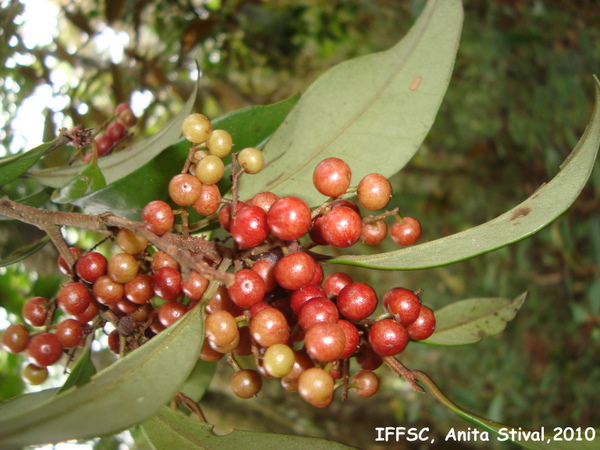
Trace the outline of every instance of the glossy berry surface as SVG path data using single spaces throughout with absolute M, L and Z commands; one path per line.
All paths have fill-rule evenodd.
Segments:
M 219 310 L 207 315 L 205 323 L 206 335 L 208 339 L 213 347 L 221 347 L 231 344 L 234 340 L 239 339 L 239 331 L 235 317 L 227 311 Z
M 324 407 L 330 404 L 333 398 L 334 384 L 334 379 L 329 373 L 319 368 L 309 368 L 300 374 L 298 381 L 298 392 L 305 401 L 317 407 Z
M 229 297 L 234 304 L 242 308 L 249 308 L 262 300 L 265 294 L 265 284 L 261 276 L 256 272 L 250 269 L 243 269 L 235 273 L 235 281 L 233 285 L 228 288 Z
M 167 302 L 158 307 L 158 318 L 161 324 L 166 327 L 170 326 L 185 315 L 187 311 L 187 307 L 181 303 L 175 302 Z
M 390 235 L 393 241 L 398 245 L 407 246 L 411 245 L 418 241 L 422 232 L 421 225 L 417 219 L 410 217 L 405 217 L 400 220 L 395 222 L 391 227 L 390 231 Z
M 238 154 L 238 162 L 241 168 L 246 172 L 250 174 L 255 174 L 259 172 L 264 168 L 265 162 L 263 153 L 259 149 L 250 147 L 241 150 Z
M 361 320 L 366 318 L 374 312 L 377 306 L 377 297 L 375 292 L 372 287 L 367 284 L 359 282 L 347 284 L 339 293 L 336 302 L 338 309 L 343 316 L 351 320 Z
M 1 344 L 4 350 L 10 353 L 19 353 L 25 350 L 29 340 L 29 331 L 23 324 L 11 324 L 3 331 Z
M 382 356 L 392 356 L 402 352 L 408 343 L 409 336 L 404 326 L 398 322 L 392 319 L 383 319 L 374 323 L 369 329 L 368 338 L 369 343 L 375 352 Z
M 195 113 L 187 116 L 184 120 L 182 126 L 182 133 L 185 139 L 193 143 L 197 144 L 206 142 L 209 138 L 212 131 L 212 125 L 210 120 L 203 114 Z
M 379 386 L 379 378 L 374 372 L 365 370 L 361 370 L 354 375 L 351 379 L 351 384 L 354 385 L 354 389 L 357 395 L 365 398 L 370 397 L 377 393 Z
M 371 223 L 364 224 L 361 230 L 360 240 L 365 244 L 370 245 L 376 245 L 380 243 L 384 240 L 387 235 L 387 231 L 388 231 L 386 223 L 382 220 L 378 220 Z
M 22 316 L 24 321 L 28 324 L 35 327 L 40 327 L 45 324 L 48 314 L 48 309 L 50 306 L 49 302 L 46 298 L 37 296 L 29 299 L 24 303 L 22 310 Z
M 347 274 L 343 272 L 334 272 L 327 276 L 324 280 L 322 285 L 325 292 L 328 296 L 337 296 L 342 289 L 348 284 L 352 283 L 352 278 Z
M 392 195 L 392 190 L 390 182 L 381 174 L 373 173 L 365 176 L 360 182 L 357 189 L 357 195 L 359 203 L 365 208 L 373 211 L 383 209 L 388 203 Z
M 293 349 L 284 344 L 276 344 L 267 348 L 267 349 L 263 357 L 263 365 L 265 370 L 270 376 L 278 378 L 284 377 L 290 373 L 295 363 L 295 355 Z
M 318 361 L 326 362 L 333 361 L 340 358 L 345 349 L 345 334 L 343 330 L 336 321 L 335 323 L 324 322 L 316 323 L 306 330 L 305 337 L 305 346 L 308 354 Z
M 315 168 L 313 174 L 313 184 L 320 193 L 326 196 L 333 197 L 338 197 L 345 193 L 351 182 L 351 170 L 347 163 L 338 158 L 332 157 L 320 162 Z
M 361 216 L 352 209 L 345 206 L 341 206 L 332 210 L 322 218 L 320 229 L 321 235 L 326 243 L 335 247 L 342 248 L 348 247 L 357 242 L 360 237 L 363 226 Z
M 417 318 L 421 310 L 421 302 L 418 296 L 408 289 L 397 287 L 389 290 L 383 295 L 383 304 L 384 308 L 396 317 L 399 322 L 406 326 L 414 322 Z
M 75 315 L 83 313 L 88 307 L 91 301 L 91 296 L 86 286 L 78 282 L 72 282 L 63 286 L 59 292 L 57 299 L 57 306 L 63 311 L 68 314 Z
M 325 322 L 336 323 L 339 319 L 339 313 L 335 303 L 324 297 L 319 297 L 315 298 L 311 298 L 302 305 L 298 314 L 298 323 L 303 330 L 306 330 L 316 323 Z
M 211 133 L 206 143 L 208 149 L 210 153 L 221 158 L 226 157 L 231 151 L 233 146 L 233 142 L 232 137 L 228 131 L 220 129 L 214 129 Z
M 408 334 L 411 339 L 420 340 L 426 339 L 432 335 L 435 329 L 436 323 L 435 314 L 429 307 L 422 305 L 419 315 L 414 322 L 406 327 Z
M 280 343 L 286 343 L 290 332 L 290 328 L 282 312 L 272 307 L 269 307 L 262 310 L 252 317 L 250 324 L 250 332 L 253 339 L 261 346 L 266 347 Z
M 73 348 L 80 344 L 82 338 L 84 334 L 84 330 L 82 324 L 78 321 L 74 319 L 65 319 L 56 326 L 55 333 L 62 346 L 65 348 Z
M 229 387 L 233 394 L 242 399 L 247 399 L 255 396 L 260 390 L 262 386 L 262 379 L 260 375 L 257 371 L 250 369 L 243 369 L 236 372 L 231 378 L 229 383 Z
M 288 196 L 280 198 L 272 204 L 267 215 L 268 225 L 273 234 L 283 240 L 295 240 L 305 235 L 309 230 L 311 223 L 311 211 L 308 205 L 304 201 L 297 197 Z
M 27 351 L 30 362 L 39 367 L 46 367 L 51 365 L 58 361 L 61 357 L 63 348 L 59 340 L 55 334 L 47 332 L 43 332 L 35 335 L 30 339 L 27 345 Z
M 88 252 L 79 257 L 75 264 L 75 269 L 78 276 L 83 280 L 89 283 L 92 283 L 102 276 L 106 274 L 107 266 L 107 259 L 101 254 L 97 252 Z
M 218 156 L 212 155 L 207 155 L 198 162 L 196 166 L 196 177 L 204 184 L 215 184 L 221 180 L 224 174 L 225 169 L 223 161 Z
M 171 178 L 168 187 L 168 192 L 170 197 L 177 205 L 186 207 L 195 204 L 201 193 L 202 184 L 198 178 L 189 174 L 179 174 Z
M 311 256 L 304 252 L 291 253 L 285 256 L 276 263 L 274 273 L 275 278 L 278 284 L 282 287 L 289 290 L 294 290 L 299 289 L 312 281 L 316 268 L 317 264 Z
M 359 332 L 355 325 L 343 319 L 338 321 L 338 324 L 343 331 L 345 336 L 345 345 L 343 350 L 339 357 L 341 359 L 349 358 L 357 351 L 360 338 Z
M 231 224 L 230 231 L 234 240 L 241 249 L 252 248 L 262 243 L 268 237 L 267 216 L 262 208 L 255 206 L 245 206 L 238 210 Z
M 152 287 L 156 295 L 165 300 L 172 301 L 178 298 L 181 293 L 181 285 L 182 279 L 181 274 L 178 270 L 168 267 L 163 267 L 154 274 L 152 278 Z
M 147 228 L 154 233 L 158 235 L 161 235 L 167 232 L 173 227 L 174 221 L 174 217 L 172 209 L 167 203 L 159 200 L 155 200 L 148 203 L 142 210 L 142 220 Z
M 32 385 L 39 385 L 43 383 L 48 377 L 49 373 L 47 367 L 39 367 L 33 364 L 28 364 L 23 367 L 21 372 L 21 376 L 24 381 Z
M 200 215 L 208 216 L 216 213 L 219 207 L 221 199 L 221 194 L 218 185 L 201 184 L 200 194 L 197 200 L 193 203 L 192 208 Z

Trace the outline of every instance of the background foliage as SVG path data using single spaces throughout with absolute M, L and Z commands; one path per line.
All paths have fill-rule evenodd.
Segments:
M 17 24 L 24 6 L 14 1 L 3 5 L 0 68 L 4 149 L 20 146 L 10 127 L 17 107 L 39 86 L 48 85 L 59 102 L 46 112 L 45 142 L 61 127 L 79 123 L 93 127 L 109 119 L 115 104 L 129 100 L 136 91 L 151 99 L 138 124 L 138 137 L 156 132 L 185 102 L 194 88 L 190 78 L 199 60 L 202 75 L 197 109 L 213 117 L 245 106 L 276 102 L 305 89 L 322 71 L 345 59 L 390 47 L 406 31 L 422 7 L 421 1 L 374 0 L 271 2 L 248 1 L 220 2 L 169 1 L 73 2 L 59 9 L 60 34 L 47 46 L 28 48 Z M 392 180 L 401 212 L 423 219 L 425 240 L 434 239 L 481 223 L 514 206 L 557 172 L 559 165 L 580 136 L 590 113 L 593 89 L 591 75 L 600 65 L 600 10 L 593 0 L 575 2 L 493 0 L 465 2 L 465 24 L 453 78 L 438 118 L 422 149 L 402 172 Z M 415 272 L 382 272 L 354 269 L 356 278 L 368 279 L 382 292 L 395 285 L 426 289 L 422 298 L 435 309 L 468 296 L 513 297 L 528 289 L 529 297 L 521 311 L 502 334 L 468 347 L 436 348 L 415 345 L 407 348 L 403 361 L 430 374 L 456 403 L 489 418 L 532 429 L 557 426 L 598 426 L 600 323 L 600 173 L 595 169 L 591 182 L 568 213 L 531 239 L 460 264 Z M 218 376 L 202 402 L 209 419 L 220 427 L 285 432 L 327 437 L 363 447 L 375 444 L 373 427 L 418 424 L 442 435 L 451 427 L 466 428 L 467 424 L 427 397 L 420 397 L 392 376 L 377 397 L 316 410 L 272 385 L 256 400 L 245 402 L 228 397 L 226 384 Z M 0 271 L 0 305 L 7 311 L 16 313 L 25 297 L 54 292 L 62 279 L 54 273 L 54 254 Z M 19 358 L 1 353 L 0 398 L 7 399 L 24 389 L 16 376 Z M 109 28 L 130 38 L 121 61 L 97 50 L 96 41 Z M 4 227 L 0 243 L 19 235 Z M 26 191 L 27 185 L 10 187 Z

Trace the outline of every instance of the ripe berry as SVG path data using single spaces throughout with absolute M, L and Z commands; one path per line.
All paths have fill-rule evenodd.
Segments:
M 172 227 L 174 223 L 174 215 L 171 207 L 166 203 L 160 200 L 156 200 L 148 203 L 142 210 L 142 220 L 147 228 L 154 233 L 158 235 L 161 235 L 169 231 Z
M 303 286 L 311 282 L 315 272 L 317 264 L 311 256 L 304 252 L 297 252 L 288 254 L 282 258 L 276 263 L 274 272 L 275 278 L 278 284 L 285 289 L 292 290 L 300 289 Z
M 118 231 L 116 242 L 119 247 L 126 253 L 134 255 L 140 253 L 146 249 L 148 242 L 144 237 L 136 235 L 135 233 L 128 229 L 123 228 Z
M 196 165 L 196 177 L 204 184 L 215 184 L 221 180 L 224 174 L 225 168 L 222 159 L 214 155 L 208 155 L 201 159 Z
M 101 254 L 97 252 L 88 252 L 79 257 L 75 264 L 75 269 L 78 276 L 83 280 L 89 283 L 93 283 L 100 277 L 106 274 L 107 266 L 107 259 Z
M 107 126 L 106 131 L 106 135 L 115 143 L 121 141 L 126 135 L 126 129 L 124 125 L 119 122 L 112 122 Z
M 371 397 L 378 391 L 379 387 L 379 379 L 377 375 L 372 371 L 365 370 L 361 370 L 354 375 L 351 379 L 351 385 L 353 383 L 356 394 L 364 398 Z
M 62 346 L 65 348 L 73 348 L 80 344 L 82 336 L 84 335 L 84 331 L 81 323 L 74 319 L 65 319 L 56 326 L 55 333 Z
M 209 280 L 195 271 L 190 271 L 189 275 L 187 280 L 182 281 L 181 286 L 182 291 L 184 295 L 192 300 L 200 300 L 204 294 L 209 284 Z
M 181 303 L 170 301 L 162 304 L 158 309 L 158 318 L 160 322 L 163 326 L 168 327 L 184 316 L 187 311 L 187 307 Z
M 417 318 L 421 310 L 421 302 L 418 296 L 408 289 L 397 287 L 389 290 L 383 295 L 383 304 L 384 308 L 396 317 L 399 322 L 406 326 L 414 322 Z
M 333 361 L 339 359 L 345 349 L 345 334 L 343 330 L 336 321 L 335 323 L 325 322 L 316 323 L 306 330 L 304 342 L 308 354 L 315 359 L 319 361 L 326 362 Z
M 152 287 L 156 295 L 165 300 L 172 301 L 178 298 L 181 293 L 181 280 L 182 282 L 181 274 L 178 270 L 168 267 L 163 267 L 154 274 L 152 278 Z
M 276 378 L 280 378 L 289 374 L 291 371 L 295 362 L 295 358 L 294 351 L 288 346 L 284 344 L 276 344 L 268 347 L 263 357 L 263 366 L 268 375 Z
M 29 331 L 23 324 L 11 324 L 3 331 L 1 344 L 4 350 L 10 353 L 19 353 L 26 349 L 29 339 Z
M 165 252 L 160 250 L 153 254 L 151 266 L 153 272 L 157 271 L 163 267 L 170 267 L 174 269 L 179 270 L 179 265 L 175 259 Z
M 259 172 L 264 168 L 265 162 L 263 152 L 256 148 L 245 148 L 238 153 L 237 160 L 240 166 L 244 169 L 246 173 L 255 174 Z
M 248 205 L 257 206 L 261 207 L 267 214 L 271 207 L 279 198 L 277 195 L 271 192 L 260 192 L 256 194 L 250 199 L 246 202 Z
M 131 109 L 130 104 L 126 102 L 121 102 L 123 103 L 119 103 L 115 108 L 115 114 L 119 114 L 126 110 L 130 110 Z
M 374 173 L 367 175 L 360 181 L 357 190 L 358 202 L 365 208 L 369 210 L 379 210 L 385 207 L 388 203 L 392 194 L 392 190 L 390 182 L 381 174 Z
M 303 305 L 308 301 L 314 298 L 326 298 L 325 291 L 319 285 L 310 283 L 306 285 L 299 289 L 292 292 L 289 304 L 294 314 L 298 315 Z
M 97 153 L 99 157 L 109 153 L 112 149 L 114 145 L 114 141 L 108 136 L 104 135 L 99 135 L 101 136 L 96 137 L 94 141 L 96 147 Z
M 368 343 L 364 343 L 359 346 L 358 352 L 356 354 L 356 361 L 362 369 L 367 370 L 375 370 L 380 367 L 384 363 L 380 355 L 378 355 Z
M 219 310 L 207 315 L 205 323 L 205 333 L 213 348 L 218 347 L 222 347 L 231 344 L 234 340 L 239 339 L 239 331 L 235 317 L 229 312 L 223 310 Z
M 343 272 L 334 272 L 327 276 L 323 282 L 323 288 L 325 292 L 328 296 L 337 296 L 340 291 L 348 284 L 352 283 L 352 278 L 347 274 Z
M 408 342 L 409 336 L 404 326 L 393 319 L 383 319 L 374 323 L 369 329 L 368 338 L 369 343 L 375 352 L 382 356 L 393 356 L 403 351 Z
M 339 293 L 336 302 L 338 309 L 343 316 L 351 320 L 361 320 L 366 318 L 374 312 L 377 306 L 377 296 L 372 287 L 364 283 L 356 282 L 346 285 Z
M 227 203 L 223 205 L 219 211 L 218 218 L 219 223 L 222 228 L 227 231 L 230 231 L 231 223 L 231 217 L 232 207 L 231 203 Z M 243 202 L 238 202 L 237 207 L 237 212 L 247 204 Z
M 47 367 L 39 367 L 33 364 L 28 364 L 23 367 L 21 372 L 21 376 L 24 381 L 32 385 L 39 385 L 43 383 L 48 377 L 49 373 Z
M 333 197 L 338 197 L 345 193 L 350 185 L 351 179 L 351 171 L 346 162 L 338 158 L 332 157 L 320 162 L 315 168 L 313 175 L 313 183 L 319 192 L 326 196 Z
M 262 379 L 260 375 L 257 371 L 250 369 L 244 369 L 236 372 L 230 379 L 229 386 L 233 394 L 240 398 L 247 399 L 256 395 L 260 390 L 262 386 Z
M 22 316 L 24 321 L 28 324 L 35 327 L 40 327 L 44 325 L 46 321 L 48 313 L 48 309 L 50 305 L 48 300 L 42 297 L 32 297 L 25 302 L 22 309 Z
M 254 206 L 245 206 L 238 210 L 231 224 L 230 230 L 234 240 L 241 249 L 253 248 L 262 243 L 268 237 L 267 217 L 266 213 L 260 207 Z
M 318 368 L 310 368 L 302 372 L 298 380 L 298 392 L 303 399 L 314 406 L 319 407 L 324 407 L 331 403 L 333 398 L 334 386 L 334 379 L 329 373 L 322 369 Z
M 226 157 L 230 153 L 233 146 L 233 142 L 232 137 L 226 130 L 214 129 L 210 135 L 206 143 L 208 149 L 210 153 L 221 158 Z
M 218 209 L 221 199 L 221 194 L 218 186 L 214 184 L 201 184 L 200 194 L 197 200 L 193 203 L 192 207 L 199 215 L 208 216 L 214 214 Z
M 429 307 L 422 305 L 420 311 L 419 315 L 415 321 L 406 327 L 406 329 L 410 338 L 416 340 L 423 340 L 429 338 L 433 333 L 435 329 L 436 323 L 434 312 Z
M 228 288 L 229 297 L 234 304 L 242 308 L 249 308 L 262 300 L 265 294 L 265 284 L 261 276 L 251 269 L 242 269 L 235 273 L 235 283 Z
M 215 294 L 211 298 L 205 308 L 206 312 L 210 314 L 216 311 L 221 310 L 230 311 L 232 304 L 231 300 L 229 297 L 228 290 L 224 285 L 220 285 L 217 289 Z
M 99 307 L 97 302 L 93 298 L 83 313 L 75 315 L 75 319 L 79 322 L 83 324 L 87 323 L 93 319 L 98 315 L 99 311 Z
M 417 219 L 410 217 L 403 217 L 401 220 L 394 222 L 390 230 L 390 235 L 392 239 L 396 244 L 404 246 L 411 245 L 418 241 L 421 235 L 421 225 Z
M 68 265 L 65 260 L 62 256 L 59 256 L 57 262 L 60 272 L 66 275 L 70 276 L 71 274 L 71 269 Z M 74 257 L 76 260 L 82 253 L 83 255 L 83 250 L 74 247 L 70 247 L 69 250 L 70 252 Z
M 345 359 L 350 357 L 356 352 L 360 338 L 358 330 L 355 325 L 345 320 L 339 320 L 338 324 L 344 332 L 345 338 L 345 346 L 343 352 L 340 354 L 339 359 Z
M 198 178 L 192 175 L 180 173 L 180 174 L 174 176 L 170 181 L 168 187 L 169 196 L 177 205 L 185 207 L 193 205 L 198 199 L 201 193 L 202 185 Z
M 298 323 L 303 330 L 308 330 L 313 325 L 320 322 L 338 323 L 339 315 L 338 309 L 334 303 L 325 297 L 317 297 L 307 301 L 302 305 L 298 314 Z
M 332 210 L 321 219 L 320 229 L 321 235 L 327 244 L 340 248 L 344 248 L 352 245 L 357 242 L 360 237 L 362 228 L 362 220 L 359 214 L 350 208 L 342 206 Z
M 207 141 L 212 131 L 212 125 L 210 120 L 205 116 L 198 113 L 187 115 L 182 124 L 182 133 L 185 139 L 195 144 L 199 144 Z
M 273 290 L 277 287 L 277 283 L 275 279 L 274 274 L 275 262 L 269 258 L 265 258 L 257 261 L 253 264 L 251 269 L 260 275 L 263 280 L 265 284 L 265 292 L 269 292 Z
M 113 305 L 123 298 L 124 294 L 124 288 L 123 284 L 116 282 L 109 276 L 105 275 L 96 280 L 93 285 L 93 294 L 99 303 L 109 306 Z
M 385 238 L 387 234 L 387 227 L 386 223 L 382 220 L 378 220 L 371 223 L 364 224 L 361 231 L 360 239 L 364 244 L 371 245 L 376 245 L 382 242 Z
M 138 304 L 145 304 L 154 296 L 154 292 L 152 284 L 153 279 L 150 275 L 144 274 L 138 274 L 130 281 L 124 285 L 124 294 L 127 299 L 133 303 Z
M 58 361 L 61 357 L 63 348 L 59 340 L 55 334 L 47 332 L 42 332 L 32 336 L 27 345 L 28 356 L 31 363 L 39 367 L 46 367 L 51 365 Z
M 63 311 L 68 314 L 75 315 L 83 313 L 88 307 L 91 301 L 91 296 L 86 286 L 78 282 L 73 282 L 65 285 L 61 288 L 57 297 L 57 306 Z
M 281 239 L 286 241 L 298 239 L 308 232 L 311 224 L 311 211 L 308 205 L 302 200 L 296 197 L 289 196 L 283 197 L 274 202 L 269 210 L 267 217 L 268 224 L 270 229 L 273 234 Z
M 260 345 L 264 347 L 269 347 L 273 344 L 284 343 L 289 339 L 290 328 L 282 312 L 272 307 L 268 307 L 258 312 L 250 321 L 250 332 L 253 339 Z
M 132 280 L 137 275 L 139 268 L 138 262 L 135 257 L 127 253 L 116 253 L 109 259 L 107 267 L 107 274 L 116 282 L 124 284 Z

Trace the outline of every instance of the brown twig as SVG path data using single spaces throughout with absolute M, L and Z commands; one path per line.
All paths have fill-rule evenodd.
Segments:
M 416 391 L 421 393 L 425 392 L 417 382 L 418 377 L 417 376 L 418 371 L 413 371 L 404 366 L 404 365 L 393 356 L 383 356 L 382 359 L 391 370 L 398 375 L 408 382 L 411 387 Z

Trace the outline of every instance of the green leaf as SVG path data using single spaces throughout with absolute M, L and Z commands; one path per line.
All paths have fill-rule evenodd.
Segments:
M 33 243 L 24 246 L 17 249 L 13 251 L 8 255 L 0 258 L 0 267 L 9 266 L 18 262 L 26 258 L 40 250 L 51 240 L 46 236 L 45 236 L 37 240 Z
M 338 65 L 320 77 L 307 91 L 281 127 L 275 134 L 264 149 L 266 166 L 263 171 L 253 176 L 252 183 L 241 183 L 241 198 L 247 198 L 261 191 L 272 191 L 279 195 L 299 195 L 311 205 L 321 203 L 325 198 L 312 186 L 312 171 L 323 158 L 336 157 L 344 159 L 351 167 L 356 182 L 369 172 L 378 172 L 388 177 L 399 171 L 417 151 L 432 125 L 447 88 L 453 67 L 461 32 L 463 15 L 461 2 L 457 0 L 430 0 L 408 34 L 396 45 L 387 51 L 358 58 Z
M 593 450 L 598 448 L 600 444 L 600 430 L 595 430 L 591 427 L 587 428 L 590 433 L 591 441 L 584 438 L 586 429 L 581 429 L 581 440 L 577 440 L 577 433 L 571 441 L 564 440 L 564 435 L 562 435 L 563 440 L 555 440 L 555 437 L 560 437 L 554 427 L 545 427 L 535 430 L 523 429 L 497 423 L 471 413 L 463 409 L 448 399 L 434 382 L 424 373 L 417 371 L 413 371 L 419 381 L 425 385 L 430 393 L 439 401 L 459 416 L 488 433 L 489 441 L 508 442 L 513 442 L 530 449 L 537 450 L 546 450 L 550 448 L 558 450 Z M 478 440 L 483 441 L 484 439 L 481 434 Z M 560 430 L 568 427 L 561 425 Z
M 120 431 L 144 420 L 159 410 L 176 393 L 191 371 L 197 359 L 204 333 L 201 308 L 194 308 L 190 313 L 137 350 L 97 374 L 85 385 L 72 388 L 51 398 L 37 394 L 26 394 L 4 404 L 0 405 L 0 448 L 57 442 L 72 439 L 85 439 Z
M 45 143 L 27 151 L 13 156 L 2 158 L 0 160 L 0 186 L 4 185 L 20 176 L 28 170 L 46 153 L 62 145 L 66 144 L 68 140 L 62 136 L 50 142 Z
M 233 431 L 229 434 L 222 436 L 217 436 L 211 430 L 213 426 L 195 421 L 179 411 L 175 411 L 167 407 L 163 407 L 159 412 L 141 425 L 143 431 L 152 447 L 156 449 L 175 448 L 179 450 L 191 449 L 223 449 L 242 448 L 246 450 L 291 449 L 346 449 L 352 448 L 342 444 L 323 439 L 245 431 Z
M 595 77 L 596 93 L 596 102 L 590 121 L 583 135 L 574 149 L 561 166 L 560 172 L 549 182 L 543 185 L 529 198 L 514 208 L 492 220 L 483 224 L 453 235 L 403 249 L 374 255 L 352 255 L 329 259 L 330 263 L 346 264 L 372 268 L 396 270 L 418 269 L 441 266 L 473 257 L 508 245 L 531 235 L 542 229 L 566 211 L 576 199 L 587 182 L 594 166 L 600 142 L 600 81 Z
M 90 381 L 91 377 L 97 373 L 96 369 L 91 359 L 91 353 L 89 345 L 81 354 L 72 368 L 69 376 L 58 392 L 61 393 L 69 389 L 74 386 L 81 386 Z
M 167 186 L 171 178 L 176 174 L 180 172 L 187 157 L 190 144 L 186 140 L 181 140 L 155 158 L 125 177 L 104 188 L 71 202 L 94 214 L 110 211 L 114 214 L 135 220 L 139 220 L 141 209 L 151 200 L 168 200 Z M 250 107 L 227 114 L 213 121 L 214 128 L 225 129 L 231 134 L 237 150 L 247 147 L 259 146 L 263 142 L 276 130 L 298 99 L 297 95 L 286 100 L 272 105 Z M 225 180 L 220 187 L 222 192 L 226 192 L 229 188 L 230 182 Z M 131 186 L 144 187 L 136 189 Z
M 72 180 L 59 190 L 52 196 L 52 201 L 56 203 L 68 203 L 87 194 L 103 188 L 106 186 L 105 178 L 99 168 L 96 160 L 92 160 L 85 169 L 75 176 Z
M 181 126 L 185 118 L 192 111 L 196 98 L 198 85 L 194 82 L 194 90 L 180 112 L 167 123 L 158 133 L 129 149 L 99 158 L 98 165 L 108 185 L 128 175 L 139 168 L 162 152 L 181 137 Z M 29 176 L 50 187 L 59 188 L 63 186 L 78 175 L 84 168 L 84 163 L 64 167 L 47 169 L 29 172 Z
M 526 299 L 526 292 L 514 299 L 496 298 L 478 298 L 459 301 L 446 306 L 435 312 L 436 320 L 436 329 L 430 338 L 420 342 L 428 344 L 443 345 L 463 345 L 479 342 L 483 337 L 497 334 L 503 331 L 507 323 L 514 318 Z
M 203 397 L 216 371 L 216 362 L 209 362 L 198 359 L 195 366 L 190 375 L 179 391 L 197 403 Z

